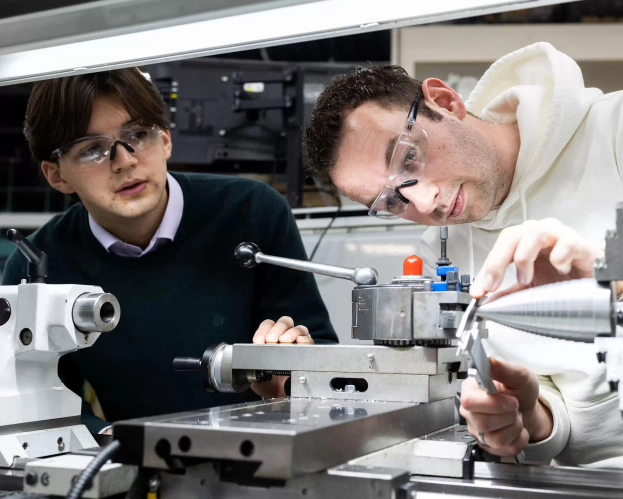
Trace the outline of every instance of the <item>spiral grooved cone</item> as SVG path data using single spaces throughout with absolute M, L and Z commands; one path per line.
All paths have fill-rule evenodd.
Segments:
M 607 287 L 602 286 L 592 279 L 582 279 L 562 282 L 528 289 L 511 294 L 480 306 L 476 312 L 477 316 L 520 330 L 556 338 L 579 341 L 592 342 L 597 335 L 613 335 L 615 331 L 612 291 Z

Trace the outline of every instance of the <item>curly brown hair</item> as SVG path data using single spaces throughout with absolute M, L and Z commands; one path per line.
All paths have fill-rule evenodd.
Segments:
M 333 186 L 329 173 L 334 168 L 337 158 L 337 152 L 342 139 L 344 121 L 348 114 L 359 106 L 367 102 L 374 102 L 385 108 L 403 108 L 406 114 L 416 97 L 423 97 L 422 83 L 410 77 L 402 67 L 394 65 L 377 65 L 368 67 L 359 66 L 349 73 L 335 77 L 319 97 L 303 136 L 305 162 L 307 171 L 325 186 Z M 418 113 L 434 121 L 439 121 L 443 118 L 441 114 L 429 108 L 423 100 Z

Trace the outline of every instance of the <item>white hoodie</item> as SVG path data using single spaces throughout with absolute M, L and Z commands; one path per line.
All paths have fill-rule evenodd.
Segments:
M 468 110 L 485 120 L 502 124 L 518 123 L 521 142 L 515 173 L 509 194 L 502 205 L 477 222 L 449 227 L 448 256 L 464 272 L 476 275 L 503 228 L 519 224 L 530 219 L 556 218 L 589 239 L 603 243 L 606 230 L 615 228 L 615 204 L 623 199 L 623 91 L 604 95 L 599 89 L 585 88 L 580 69 L 574 61 L 547 43 L 536 43 L 512 53 L 495 62 L 482 78 L 466 103 Z M 612 466 L 623 468 L 623 422 L 616 395 L 610 393 L 605 377 L 605 366 L 597 362 L 594 346 L 551 339 L 519 332 L 502 326 L 489 324 L 491 354 L 523 364 L 542 376 L 541 397 L 554 414 L 554 431 L 547 441 L 529 445 L 526 453 L 528 458 L 541 461 L 553 458 L 563 464 Z M 439 256 L 439 228 L 431 227 L 424 233 L 421 256 L 432 264 Z M 506 275 L 502 289 L 517 281 L 513 266 Z

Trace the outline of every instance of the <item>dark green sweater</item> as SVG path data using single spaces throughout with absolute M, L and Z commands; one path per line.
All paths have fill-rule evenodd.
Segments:
M 93 347 L 66 355 L 60 360 L 59 373 L 67 386 L 78 393 L 85 377 L 94 388 L 108 421 L 198 409 L 250 400 L 250 394 L 209 394 L 203 390 L 198 374 L 173 372 L 171 365 L 175 356 L 200 356 L 210 343 L 248 343 L 262 320 L 288 315 L 298 324 L 306 325 L 317 343 L 337 342 L 336 336 L 312 274 L 263 264 L 251 270 L 239 268 L 233 256 L 234 248 L 243 241 L 256 242 L 264 253 L 298 259 L 306 259 L 305 251 L 294 219 L 284 198 L 264 183 L 212 175 L 174 174 L 185 196 L 183 216 L 175 240 L 140 258 L 120 257 L 106 251 L 91 233 L 86 209 L 80 203 L 53 219 L 29 238 L 49 256 L 48 283 L 97 285 L 116 296 L 121 306 L 121 321 L 113 332 L 101 335 Z M 16 250 L 7 261 L 2 284 L 18 284 L 26 275 L 27 260 Z M 85 407 L 83 421 L 94 433 L 106 425 Z

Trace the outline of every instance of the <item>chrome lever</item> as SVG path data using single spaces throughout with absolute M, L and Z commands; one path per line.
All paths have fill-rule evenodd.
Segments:
M 267 255 L 261 252 L 260 248 L 255 243 L 244 242 L 237 247 L 234 253 L 235 258 L 241 267 L 246 268 L 252 268 L 261 263 L 266 263 L 283 267 L 349 280 L 358 285 L 376 285 L 378 278 L 378 274 L 376 270 L 372 268 L 349 268 L 311 262 Z

